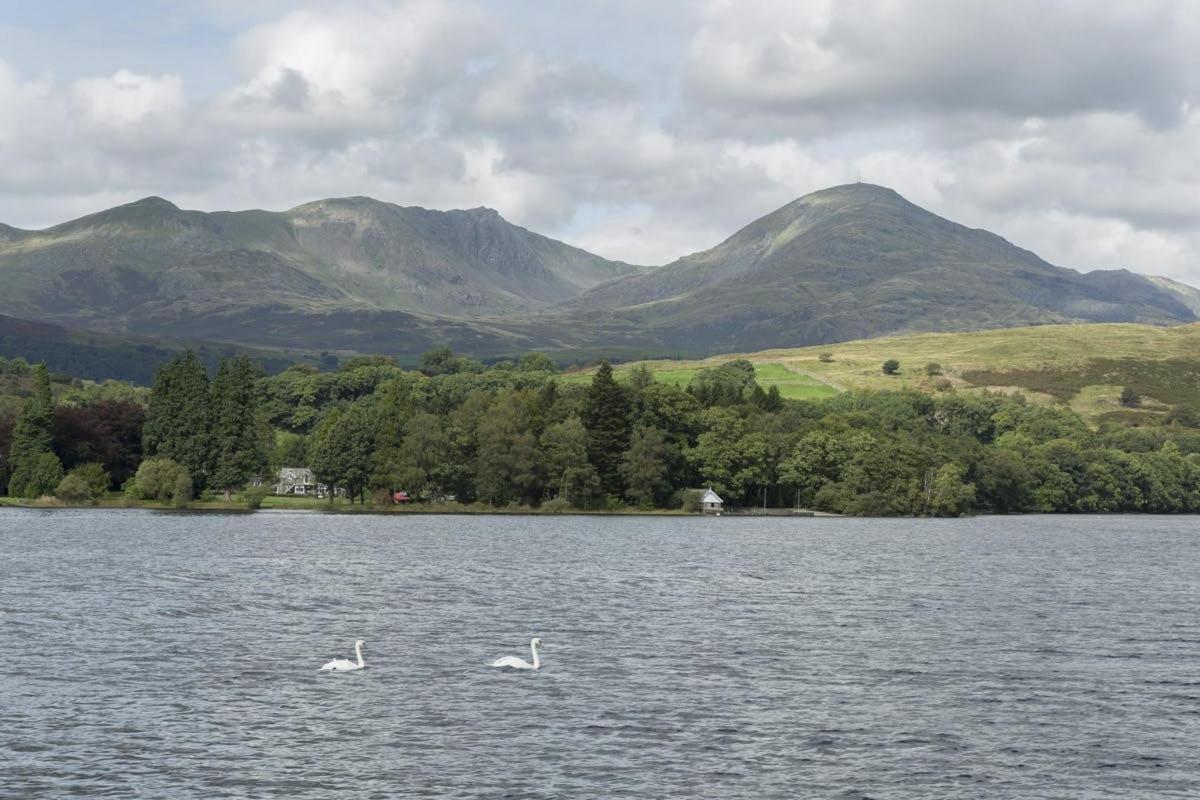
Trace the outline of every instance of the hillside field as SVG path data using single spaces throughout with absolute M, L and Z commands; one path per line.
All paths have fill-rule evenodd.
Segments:
M 660 380 L 685 386 L 698 370 L 742 357 L 754 363 L 761 386 L 778 385 L 785 399 L 816 399 L 850 389 L 917 389 L 930 392 L 987 389 L 1022 393 L 1035 402 L 1065 402 L 1090 421 L 1152 417 L 1179 403 L 1200 403 L 1200 324 L 1164 327 L 1130 324 L 1078 324 L 1037 326 L 976 332 L 913 334 L 794 349 L 776 349 L 746 354 L 728 354 L 700 360 L 632 362 L 615 367 L 618 377 L 638 363 L 648 363 Z M 1130 386 L 1144 398 L 1140 409 L 1126 409 L 1117 402 L 1123 387 Z M 902 366 L 896 375 L 884 375 L 880 367 L 887 359 L 896 359 Z M 587 381 L 591 370 L 582 370 L 565 376 L 568 381 Z M 928 374 L 927 364 L 938 364 L 940 374 Z

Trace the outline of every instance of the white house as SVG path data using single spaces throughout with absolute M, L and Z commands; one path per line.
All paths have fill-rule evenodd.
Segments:
M 700 500 L 701 509 L 702 513 L 709 514 L 721 514 L 723 510 L 723 501 L 710 487 L 702 496 Z
M 317 483 L 312 470 L 308 468 L 283 467 L 278 474 L 273 490 L 276 495 L 287 495 L 324 497 L 328 495 L 328 488 L 325 484 Z

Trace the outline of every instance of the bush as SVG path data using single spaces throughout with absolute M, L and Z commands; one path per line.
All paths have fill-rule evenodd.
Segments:
M 129 493 L 136 499 L 151 500 L 164 503 L 173 502 L 179 506 L 181 496 L 183 505 L 190 501 L 192 494 L 192 482 L 186 468 L 169 458 L 154 458 L 143 461 L 133 480 L 133 487 Z
M 103 464 L 93 462 L 78 466 L 71 470 L 68 475 L 78 477 L 87 483 L 94 499 L 98 500 L 107 492 L 110 485 L 110 477 L 104 469 Z
M 258 486 L 248 486 L 242 493 L 242 498 L 247 508 L 251 510 L 257 510 L 261 507 L 266 497 L 271 494 L 271 490 L 265 486 L 262 485 Z
M 52 494 L 63 477 L 62 465 L 57 456 L 49 452 L 45 452 L 28 457 L 17 464 L 9 483 L 9 492 L 11 496 L 31 499 Z
M 930 362 L 925 366 L 925 371 L 928 376 L 937 376 L 942 375 L 943 370 L 940 364 L 936 362 Z
M 834 357 L 832 353 L 827 352 L 819 353 L 818 360 L 823 363 L 830 363 L 834 361 Z
M 1129 408 L 1138 408 L 1141 404 L 1142 400 L 1139 394 L 1131 387 L 1125 386 L 1120 395 L 1119 401 L 1122 406 Z
M 559 496 L 542 503 L 540 507 L 542 511 L 550 513 L 566 513 L 575 509 L 566 498 Z
M 62 479 L 54 491 L 54 496 L 65 503 L 78 504 L 95 504 L 97 499 L 92 487 L 84 478 L 73 472 Z
M 882 372 L 886 375 L 894 375 L 900 370 L 900 363 L 894 359 L 889 359 L 882 364 Z
M 680 492 L 679 499 L 679 506 L 681 510 L 687 513 L 700 513 L 701 509 L 701 498 L 704 493 L 702 490 L 694 489 L 685 489 Z
M 177 508 L 182 508 L 186 507 L 192 498 L 193 486 L 191 478 L 183 468 L 176 478 L 172 490 L 172 505 Z

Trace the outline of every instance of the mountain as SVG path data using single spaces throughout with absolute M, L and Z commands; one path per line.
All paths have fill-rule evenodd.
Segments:
M 0 312 L 104 330 L 195 335 L 245 313 L 298 314 L 384 311 L 464 317 L 531 311 L 558 303 L 604 281 L 639 271 L 637 267 L 601 258 L 508 223 L 490 208 L 445 212 L 399 206 L 359 197 L 318 201 L 281 213 L 258 211 L 208 213 L 182 210 L 162 198 L 151 197 L 40 231 L 0 228 L 0 275 L 7 289 L 0 301 Z
M 801 198 L 749 224 L 717 246 L 651 271 L 591 289 L 569 303 L 572 310 L 586 316 L 602 309 L 669 345 L 699 344 L 702 350 L 713 352 L 836 342 L 902 332 L 970 330 L 1065 322 L 1137 322 L 1168 325 L 1196 320 L 1196 289 L 1119 270 L 1086 274 L 1052 265 L 992 233 L 959 225 L 915 206 L 890 189 L 858 183 L 820 191 Z
M 284 212 L 188 212 L 161 198 L 149 198 L 35 232 L 0 225 L 0 313 L 100 332 L 206 340 L 295 351 L 382 352 L 410 358 L 439 343 L 486 358 L 539 349 L 570 359 L 596 356 L 687 355 L 827 343 L 906 332 L 970 330 L 1067 322 L 1134 322 L 1164 325 L 1193 322 L 1200 313 L 1200 291 L 1176 282 L 1117 270 L 1082 273 L 1053 265 L 994 234 L 941 219 L 883 187 L 857 183 L 811 193 L 747 225 L 718 246 L 653 269 L 611 261 L 510 224 L 490 209 L 435 211 L 356 197 L 315 201 Z

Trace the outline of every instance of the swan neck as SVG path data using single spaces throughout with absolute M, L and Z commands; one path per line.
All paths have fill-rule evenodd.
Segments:
M 531 642 L 532 664 L 535 670 L 540 668 L 540 663 L 538 650 L 537 645 Z
M 357 664 L 360 668 L 365 667 L 361 651 L 361 644 L 356 643 L 355 648 L 357 660 Z

